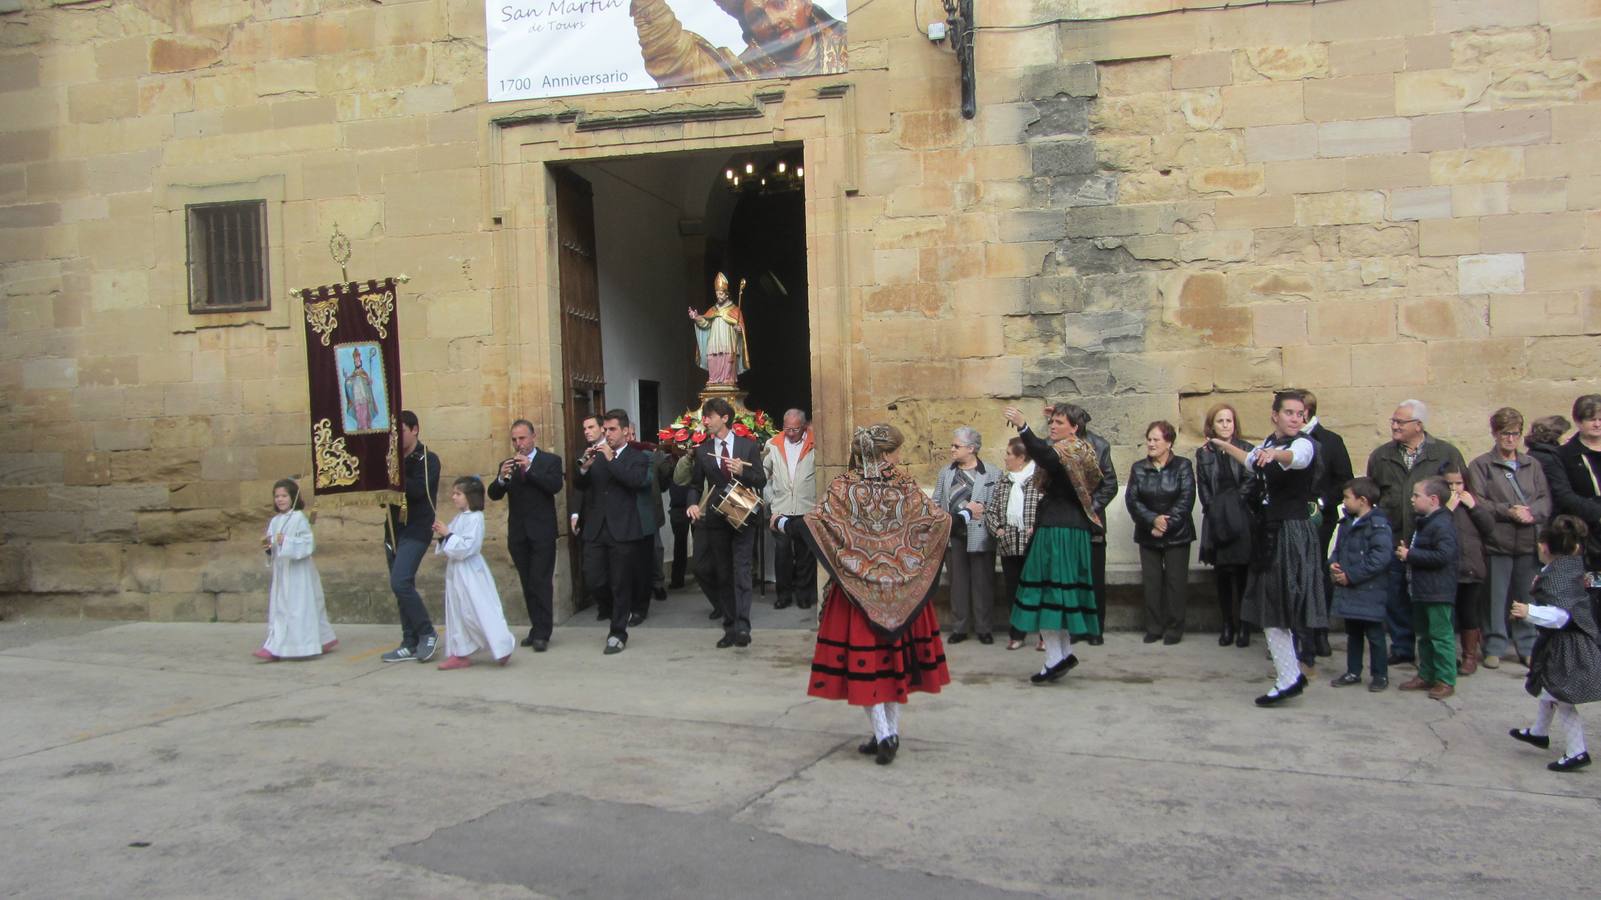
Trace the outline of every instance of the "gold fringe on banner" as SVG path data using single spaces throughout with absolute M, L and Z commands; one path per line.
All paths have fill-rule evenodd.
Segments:
M 317 509 L 333 509 L 370 506 L 379 507 L 405 505 L 405 494 L 401 491 L 370 491 L 356 493 L 320 495 L 311 499 Z

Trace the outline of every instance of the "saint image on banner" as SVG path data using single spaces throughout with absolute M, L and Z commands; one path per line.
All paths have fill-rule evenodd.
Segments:
M 716 385 L 733 386 L 749 366 L 748 346 L 742 312 L 731 296 L 727 277 L 719 272 L 714 280 L 715 304 L 703 314 L 690 307 L 689 315 L 696 328 L 697 364 L 708 372 L 708 387 Z
M 736 21 L 747 46 L 737 55 L 682 27 L 665 0 L 631 0 L 630 10 L 635 22 L 647 71 L 660 87 L 757 79 L 839 73 L 848 70 L 845 23 L 834 18 L 812 0 L 715 0 L 717 6 Z
M 387 433 L 390 427 L 387 394 L 387 383 L 383 367 L 381 349 L 376 341 L 336 345 L 335 358 L 341 384 L 340 397 L 342 430 L 348 434 Z

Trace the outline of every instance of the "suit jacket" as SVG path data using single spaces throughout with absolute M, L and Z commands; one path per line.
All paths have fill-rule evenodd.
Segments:
M 759 492 L 767 485 L 767 475 L 762 463 L 760 447 L 751 439 L 735 435 L 733 439 L 732 452 L 734 457 L 745 461 L 746 465 L 742 474 L 732 479 L 726 474 L 716 456 L 716 441 L 709 437 L 694 451 L 689 497 L 689 503 L 693 505 L 699 503 L 701 498 L 708 490 L 720 492 L 732 480 L 736 481 Z M 704 520 L 712 527 L 730 527 L 720 514 L 712 513 Z
M 1355 477 L 1351 458 L 1342 436 L 1319 422 L 1310 432 L 1302 431 L 1318 443 L 1319 455 L 1324 462 L 1313 487 L 1320 499 L 1323 512 L 1323 525 L 1321 531 L 1325 543 L 1332 534 L 1336 523 L 1340 516 L 1339 507 L 1341 503 L 1344 486 Z
M 597 541 L 605 534 L 617 543 L 641 540 L 654 532 L 654 521 L 642 521 L 639 495 L 655 488 L 650 452 L 626 446 L 612 461 L 597 455 L 587 472 L 579 471 L 577 485 L 585 491 L 589 509 L 581 520 L 582 536 L 585 541 Z
M 555 496 L 562 490 L 564 482 L 562 458 L 551 452 L 539 450 L 526 470 L 514 469 L 504 481 L 498 478 L 487 485 L 487 496 L 495 502 L 508 497 L 508 540 L 554 541 L 556 533 Z

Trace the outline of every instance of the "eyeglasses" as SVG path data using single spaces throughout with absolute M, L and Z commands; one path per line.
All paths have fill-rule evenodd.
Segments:
M 1400 419 L 1392 417 L 1389 421 L 1394 426 L 1399 426 L 1419 422 L 1422 420 L 1415 418 Z
M 1520 430 L 1510 430 L 1506 431 L 1497 432 L 1497 436 L 1504 437 L 1515 438 L 1521 436 L 1523 432 Z

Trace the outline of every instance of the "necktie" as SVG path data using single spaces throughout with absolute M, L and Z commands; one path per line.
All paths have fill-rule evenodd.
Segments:
M 719 440 L 718 444 L 720 460 L 720 467 L 726 475 L 729 467 L 727 461 L 731 456 L 729 442 L 726 440 Z

